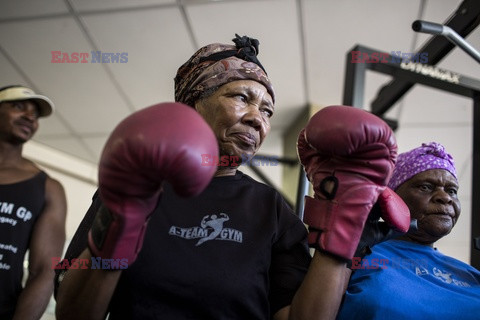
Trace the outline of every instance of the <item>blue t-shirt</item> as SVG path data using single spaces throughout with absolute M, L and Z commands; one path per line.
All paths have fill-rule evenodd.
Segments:
M 337 319 L 468 319 L 480 319 L 480 272 L 471 266 L 451 257 L 446 256 L 431 247 L 404 241 L 392 240 L 376 245 L 373 249 L 373 253 L 361 260 L 353 260 L 352 267 L 355 271 L 350 280 L 344 300 L 339 312 Z

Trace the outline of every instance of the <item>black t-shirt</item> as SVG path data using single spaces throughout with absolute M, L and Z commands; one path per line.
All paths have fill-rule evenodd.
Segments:
M 45 203 L 45 184 L 47 176 L 45 172 L 41 171 L 36 175 L 28 180 L 6 185 L 0 185 L 0 319 L 4 320 L 13 317 L 13 315 L 18 298 L 22 290 L 23 265 L 25 254 L 29 246 L 32 231 L 35 223 L 43 210 Z
M 289 305 L 305 274 L 310 261 L 310 257 L 306 240 L 307 232 L 303 224 L 274 189 L 258 182 L 238 171 L 235 176 L 220 177 L 214 178 L 208 188 L 199 196 L 185 199 L 177 196 L 167 184 L 161 199 L 149 222 L 142 249 L 136 261 L 123 272 L 110 306 L 110 319 L 207 319 L 211 320 L 218 319 L 270 319 L 280 308 Z

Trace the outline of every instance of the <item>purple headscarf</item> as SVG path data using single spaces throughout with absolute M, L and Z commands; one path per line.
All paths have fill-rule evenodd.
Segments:
M 435 142 L 431 142 L 427 144 L 423 142 L 422 146 L 401 154 L 398 156 L 396 165 L 388 185 L 392 190 L 396 190 L 399 186 L 417 174 L 428 170 L 437 169 L 443 169 L 448 171 L 457 179 L 456 171 L 453 157 L 448 153 L 446 151 L 443 145 Z
M 250 38 L 246 36 L 241 37 L 236 34 L 236 38 L 232 40 L 236 45 L 231 45 L 215 43 L 201 48 L 186 62 L 178 69 L 175 79 L 175 101 L 183 103 L 193 107 L 195 102 L 205 90 L 216 88 L 235 80 L 254 80 L 264 85 L 275 103 L 274 90 L 265 70 L 257 58 L 259 41 L 255 39 Z

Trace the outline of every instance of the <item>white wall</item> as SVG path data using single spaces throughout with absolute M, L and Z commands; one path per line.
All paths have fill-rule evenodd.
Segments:
M 61 182 L 65 190 L 67 199 L 67 219 L 66 226 L 67 242 L 71 239 L 86 211 L 90 205 L 92 196 L 97 187 L 97 170 L 96 165 L 71 156 L 40 144 L 30 140 L 24 147 L 24 156 L 35 162 L 51 176 Z
M 259 155 L 271 156 L 275 156 L 279 157 L 283 155 L 283 148 L 282 133 L 279 131 L 271 131 L 265 140 L 258 152 Z M 256 168 L 258 169 L 270 179 L 274 186 L 277 190 L 281 190 L 282 186 L 282 164 L 278 163 L 277 165 L 257 165 Z M 248 166 L 243 165 L 239 167 L 239 170 L 257 180 L 263 182 Z M 274 164 L 273 161 L 269 164 Z

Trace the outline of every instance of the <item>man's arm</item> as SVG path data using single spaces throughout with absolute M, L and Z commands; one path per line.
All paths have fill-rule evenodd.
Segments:
M 39 319 L 43 314 L 47 306 L 53 291 L 53 284 L 54 272 L 52 268 L 52 257 L 60 257 L 64 246 L 65 238 L 66 200 L 64 189 L 58 181 L 48 177 L 46 181 L 45 202 L 45 207 L 34 226 L 29 248 L 29 257 L 28 276 L 25 287 L 22 292 L 17 303 L 14 319 Z

